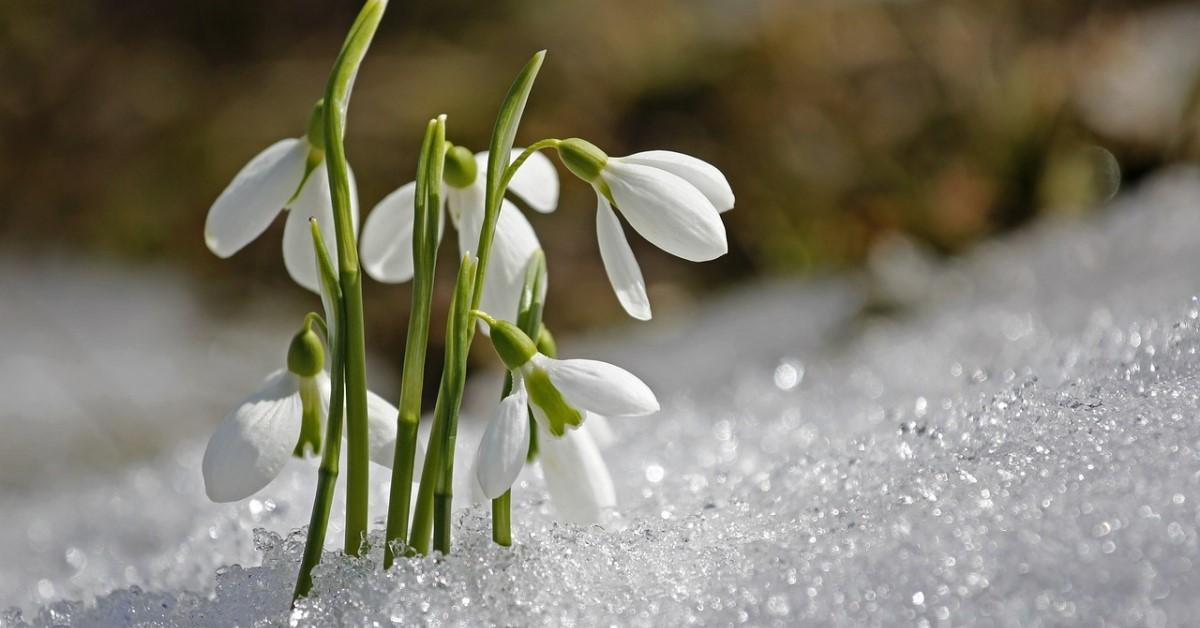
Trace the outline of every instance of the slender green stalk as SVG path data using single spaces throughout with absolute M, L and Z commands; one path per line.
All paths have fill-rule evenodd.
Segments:
M 460 393 L 457 397 L 450 397 L 450 403 L 445 405 L 444 428 L 441 435 L 442 441 L 441 474 L 436 485 L 434 496 L 435 513 L 434 548 L 443 553 L 450 553 L 450 526 L 452 507 L 454 455 L 456 448 L 457 422 L 462 398 Z M 448 345 L 447 354 L 453 358 L 452 367 L 446 369 L 447 389 L 461 391 L 465 386 L 467 353 L 470 330 L 475 328 L 467 304 L 467 298 L 473 289 L 471 277 L 476 277 L 476 262 L 466 257 L 460 267 L 460 276 L 451 310 L 452 332 L 447 336 Z
M 420 484 L 410 543 L 415 552 L 427 552 L 429 527 L 432 527 L 437 548 L 448 553 L 450 545 L 450 502 L 447 497 L 452 485 L 457 416 L 465 386 L 466 361 L 476 327 L 466 314 L 465 331 L 459 349 L 453 357 L 449 352 L 435 409 L 435 423 Z M 545 51 L 538 51 L 521 70 L 501 105 L 493 131 L 489 152 L 485 200 L 485 214 L 479 238 L 470 304 L 465 313 L 479 307 L 497 220 L 505 189 L 502 184 L 511 178 L 509 161 L 517 130 L 534 81 L 544 59 Z M 439 441 L 446 449 L 434 452 Z M 439 426 L 444 411 L 446 417 Z M 445 494 L 434 488 L 444 488 Z
M 367 418 L 367 395 L 361 274 L 357 253 L 357 246 L 351 214 L 351 196 L 348 167 L 343 143 L 350 92 L 356 75 L 387 5 L 387 0 L 366 0 L 345 41 L 331 73 L 325 94 L 324 123 L 326 160 L 333 210 L 344 318 L 344 348 L 347 420 L 347 487 L 345 552 L 354 556 L 359 553 L 368 525 L 369 455 Z
M 441 445 L 443 438 L 444 422 L 438 419 L 444 415 L 443 405 L 448 397 L 446 393 L 446 375 L 444 370 L 434 411 L 434 419 L 429 438 L 416 501 L 408 543 L 409 551 L 414 554 L 428 554 L 430 546 L 433 526 L 433 496 L 437 477 L 441 466 Z
M 317 256 L 327 314 L 330 319 L 328 326 L 317 316 L 310 315 L 310 318 L 320 323 L 332 353 L 331 372 L 331 394 L 324 447 L 318 473 L 318 481 L 306 542 L 292 602 L 310 593 L 312 584 L 311 572 L 322 556 L 329 517 L 339 469 L 343 422 L 344 394 L 344 356 L 343 341 L 345 316 L 339 311 L 342 302 L 337 280 L 318 226 L 313 219 L 310 224 Z
M 493 528 L 493 541 L 497 544 L 506 547 L 512 546 L 511 519 L 511 488 L 501 496 L 492 500 L 491 504 Z
M 544 253 L 539 249 L 531 258 L 527 266 L 519 302 L 517 326 L 532 338 L 537 338 L 542 322 L 546 289 L 546 267 Z M 492 501 L 493 541 L 503 546 L 512 546 L 511 523 L 511 489 Z M 513 385 L 513 377 L 509 372 L 506 376 L 502 399 L 511 393 Z M 531 424 L 531 435 L 532 430 L 535 426 Z
M 414 275 L 411 310 L 403 366 L 399 407 L 397 439 L 389 499 L 384 565 L 387 569 L 395 561 L 393 543 L 407 541 L 413 474 L 423 391 L 423 379 L 431 314 L 440 216 L 442 166 L 446 149 L 445 136 L 445 116 L 441 116 L 427 125 L 417 172 L 415 199 L 413 256 L 414 262 Z
M 547 148 L 553 148 L 562 143 L 562 139 L 548 138 L 536 142 L 525 148 L 511 163 L 505 172 L 503 177 L 499 185 L 506 190 L 512 178 L 524 162 L 534 153 Z
M 461 391 L 465 383 L 465 361 L 466 341 L 473 326 L 468 305 L 477 263 L 469 257 L 464 257 L 460 265 L 455 291 L 451 304 L 446 340 L 446 358 L 434 415 L 434 421 L 421 480 L 409 544 L 414 552 L 428 553 L 432 534 L 435 549 L 447 553 L 449 549 L 449 527 L 452 499 L 453 459 L 461 394 L 453 395 L 453 391 Z

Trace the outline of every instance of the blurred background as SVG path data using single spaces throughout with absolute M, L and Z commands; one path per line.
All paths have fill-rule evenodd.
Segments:
M 698 155 L 725 171 L 737 196 L 737 208 L 726 215 L 731 254 L 712 263 L 690 265 L 630 236 L 659 319 L 679 315 L 700 299 L 752 278 L 820 275 L 864 265 L 886 275 L 891 250 L 934 261 L 1045 216 L 1079 216 L 1155 170 L 1198 156 L 1200 120 L 1200 6 L 1180 2 L 1031 0 L 909 1 L 685 0 L 413 3 L 393 0 L 357 84 L 346 142 L 365 210 L 413 175 L 424 120 L 446 112 L 453 142 L 478 150 L 486 145 L 496 107 L 516 72 L 534 50 L 550 50 L 517 142 L 580 135 L 615 156 L 658 147 Z M 203 246 L 206 209 L 244 163 L 273 140 L 300 135 L 358 3 L 347 0 L 71 1 L 16 0 L 0 4 L 0 190 L 0 263 L 8 282 L 0 297 L 9 338 L 46 329 L 41 311 L 16 306 L 66 290 L 109 292 L 114 327 L 148 325 L 145 310 L 130 307 L 129 293 L 204 309 L 202 320 L 236 318 L 269 302 L 296 316 L 317 303 L 287 278 L 279 252 L 282 222 L 230 260 L 218 260 Z M 552 275 L 547 321 L 561 334 L 627 321 L 605 279 L 595 241 L 593 196 L 589 188 L 565 177 L 559 212 L 530 216 L 548 254 Z M 410 287 L 366 283 L 371 350 L 386 365 L 400 363 Z M 130 338 L 161 337 L 161 372 L 170 372 L 177 330 L 187 330 L 213 354 L 215 333 L 167 309 L 159 332 L 130 330 Z M 109 269 L 80 278 L 79 265 L 143 272 L 148 284 L 124 289 Z M 235 368 L 220 392 L 229 400 L 250 387 Z M 9 356 L 5 369 L 31 380 L 37 371 Z M 25 407 L 17 413 L 31 422 L 63 409 Z M 221 336 L 226 346 L 257 347 L 243 325 L 242 336 Z M 445 247 L 440 270 L 447 279 L 453 271 L 453 247 Z M 119 336 L 105 340 L 108 351 L 126 346 Z M 176 385 L 185 390 L 216 384 L 205 380 Z M 76 321 L 93 322 L 98 312 L 78 312 Z M 439 304 L 444 308 L 449 280 L 441 282 Z M 78 307 L 66 299 L 55 312 Z

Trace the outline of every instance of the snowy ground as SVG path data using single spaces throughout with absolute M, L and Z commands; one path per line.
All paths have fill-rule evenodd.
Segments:
M 0 606 L 15 605 L 0 625 L 336 625 L 440 623 L 454 625 L 970 625 L 1185 625 L 1200 614 L 1200 301 L 1200 172 L 1176 171 L 1134 190 L 1087 223 L 1046 224 L 941 267 L 900 244 L 877 259 L 874 283 L 857 278 L 754 286 L 710 305 L 695 316 L 563 343 L 563 353 L 618 360 L 654 384 L 665 404 L 659 416 L 613 423 L 618 440 L 606 451 L 622 503 L 606 525 L 580 528 L 556 523 L 534 467 L 515 490 L 516 548 L 492 547 L 483 508 L 462 508 L 451 557 L 406 561 L 385 574 L 376 553 L 359 561 L 329 555 L 317 576 L 317 595 L 290 612 L 287 606 L 303 537 L 288 532 L 306 520 L 314 468 L 297 462 L 256 499 L 224 507 L 206 503 L 197 468 L 205 437 L 198 433 L 155 457 L 98 475 L 71 458 L 75 445 L 51 444 L 51 453 L 82 469 L 47 490 L 6 477 L 0 503 L 5 533 L 0 539 Z M 251 386 L 245 366 L 226 366 L 230 400 Z M 479 432 L 468 422 L 460 442 L 468 455 Z M 37 326 L 0 328 L 5 343 Z M 494 390 L 473 393 L 477 414 Z M 163 316 L 163 338 L 179 322 Z M 19 371 L 6 354 L 0 371 Z M 208 413 L 211 396 L 195 402 Z M 5 425 L 16 410 L 3 406 Z

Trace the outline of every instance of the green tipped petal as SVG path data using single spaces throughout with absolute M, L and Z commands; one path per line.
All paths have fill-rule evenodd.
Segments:
M 302 408 L 301 430 L 293 455 L 299 458 L 320 453 L 322 439 L 321 432 L 323 425 L 323 409 L 324 405 L 321 400 L 321 391 L 315 378 L 311 377 L 304 377 L 300 379 L 299 391 Z
M 583 417 L 582 413 L 567 402 L 559 391 L 550 380 L 548 374 L 540 368 L 534 367 L 523 372 L 531 401 L 539 408 L 547 423 L 546 428 L 552 435 L 561 437 L 565 434 L 567 426 L 577 427 L 582 424 Z M 495 333 L 493 329 L 493 338 Z

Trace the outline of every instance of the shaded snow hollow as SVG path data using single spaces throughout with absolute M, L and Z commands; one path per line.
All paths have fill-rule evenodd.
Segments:
M 605 525 L 582 528 L 556 523 L 536 468 L 527 469 L 514 493 L 515 548 L 491 546 L 485 508 L 459 509 L 453 554 L 380 569 L 378 538 L 369 557 L 355 561 L 330 552 L 316 574 L 316 594 L 291 612 L 288 606 L 303 537 L 314 467 L 297 462 L 255 499 L 221 507 L 205 502 L 198 467 L 203 437 L 113 477 L 89 479 L 42 496 L 0 499 L 8 541 L 0 541 L 0 603 L 22 606 L 0 616 L 0 625 L 410 625 L 798 625 L 1180 625 L 1200 617 L 1200 301 L 1200 173 L 1175 170 L 1122 197 L 1088 222 L 1043 225 L 939 267 L 904 249 L 879 263 L 875 289 L 856 278 L 757 286 L 713 303 L 692 317 L 564 344 L 564 353 L 619 360 L 657 387 L 665 409 L 652 418 L 613 421 L 617 441 L 606 451 L 622 505 Z M 904 303 L 886 315 L 861 315 L 867 294 L 898 294 Z M 464 425 L 461 470 L 478 437 L 478 426 Z M 476 416 L 495 392 L 475 390 Z

